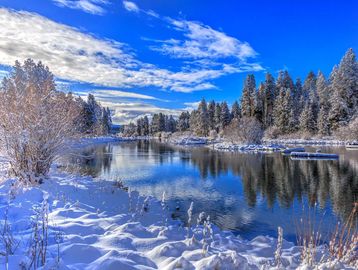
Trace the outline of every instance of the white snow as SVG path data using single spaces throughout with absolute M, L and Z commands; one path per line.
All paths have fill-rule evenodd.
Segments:
M 259 236 L 250 241 L 220 230 L 212 224 L 198 225 L 192 221 L 192 227 L 188 230 L 181 222 L 170 219 L 170 215 L 160 201 L 153 198 L 143 198 L 138 193 L 119 189 L 113 182 L 95 180 L 89 177 L 75 176 L 59 171 L 56 166 L 52 167 L 50 176 L 41 186 L 14 189 L 14 179 L 6 179 L 5 174 L 6 168 L 5 159 L 0 159 L 0 173 L 3 177 L 0 187 L 0 213 L 1 221 L 7 212 L 13 235 L 20 243 L 14 254 L 9 256 L 8 269 L 20 269 L 19 264 L 29 264 L 29 240 L 31 236 L 31 221 L 35 214 L 34 209 L 46 202 L 49 208 L 49 231 L 47 261 L 44 269 L 113 269 L 117 270 L 134 269 L 146 270 L 155 269 L 264 269 L 275 268 L 274 259 L 277 240 L 266 236 Z M 301 248 L 283 240 L 281 252 L 281 266 L 285 269 L 296 269 L 299 265 Z M 57 263 L 58 251 L 57 253 L 59 235 L 61 235 L 59 261 Z M 5 257 L 0 255 L 0 268 L 4 269 Z M 344 265 L 337 263 L 339 269 L 344 269 Z M 327 266 L 322 264 L 322 269 L 332 269 Z M 4 251 L 0 240 L 0 252 Z M 311 269 L 306 265 L 300 269 Z

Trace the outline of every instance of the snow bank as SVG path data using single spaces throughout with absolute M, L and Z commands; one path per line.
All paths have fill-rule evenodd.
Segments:
M 20 189 L 14 194 L 12 179 L 0 184 L 0 215 L 2 219 L 7 212 L 13 235 L 20 243 L 14 254 L 10 255 L 8 269 L 20 269 L 19 265 L 29 265 L 28 250 L 32 232 L 31 222 L 34 218 L 34 210 L 46 202 L 49 210 L 49 228 L 47 261 L 45 269 L 114 269 L 118 270 L 133 269 L 149 270 L 150 269 L 268 269 L 274 266 L 274 255 L 277 240 L 269 237 L 259 236 L 249 242 L 228 232 L 224 232 L 212 225 L 195 225 L 189 230 L 178 221 L 171 220 L 166 210 L 165 202 L 160 202 L 153 198 L 143 198 L 136 192 L 126 192 L 116 187 L 113 182 L 103 181 L 96 181 L 88 177 L 77 177 L 62 173 L 53 169 L 50 179 L 40 186 Z M 281 264 L 284 269 L 295 269 L 299 266 L 300 248 L 283 240 L 282 249 Z M 0 256 L 0 268 L 4 269 L 5 257 Z M 0 253 L 4 249 L 0 243 Z
M 215 150 L 228 151 L 244 151 L 242 152 L 248 151 L 265 152 L 269 152 L 280 151 L 286 148 L 283 145 L 277 144 L 260 145 L 254 144 L 247 145 L 243 144 L 244 145 L 239 144 L 235 144 L 227 142 L 219 142 L 221 143 L 216 143 L 210 146 Z
M 346 143 L 345 141 L 330 139 L 267 139 L 269 140 L 264 140 L 264 143 L 282 144 L 301 145 L 326 145 L 328 146 L 333 145 L 331 146 L 338 145 L 345 145 Z
M 180 145 L 190 146 L 191 145 L 204 145 L 208 143 L 208 139 L 203 137 L 188 137 L 184 136 L 186 137 L 170 137 L 168 140 L 168 142 L 173 144 Z

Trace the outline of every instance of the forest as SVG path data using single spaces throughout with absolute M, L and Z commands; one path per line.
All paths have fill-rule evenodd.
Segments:
M 240 101 L 235 101 L 230 108 L 226 101 L 220 102 L 213 101 L 208 102 L 203 98 L 196 109 L 191 111 L 183 111 L 176 120 L 172 115 L 154 114 L 151 120 L 146 116 L 138 119 L 135 124 L 131 123 L 124 127 L 123 133 L 127 136 L 143 136 L 154 135 L 160 132 L 183 132 L 190 131 L 195 135 L 204 137 L 221 135 L 225 137 L 236 137 L 245 139 L 246 134 L 240 134 L 242 129 L 254 129 L 254 142 L 263 137 L 271 139 L 288 136 L 292 138 L 310 138 L 314 136 L 323 137 L 333 136 L 343 140 L 356 140 L 358 135 L 358 119 L 357 114 L 358 92 L 358 64 L 353 49 L 349 49 L 343 57 L 338 65 L 334 67 L 327 79 L 321 71 L 316 74 L 311 70 L 303 82 L 299 77 L 294 81 L 288 71 L 280 71 L 276 79 L 272 74 L 267 73 L 263 82 L 257 83 L 254 74 L 248 74 L 245 80 Z

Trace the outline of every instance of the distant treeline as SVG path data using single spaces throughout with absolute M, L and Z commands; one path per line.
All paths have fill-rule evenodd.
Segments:
M 112 124 L 111 113 L 109 107 L 102 107 L 100 103 L 96 101 L 94 96 L 90 93 L 87 97 L 87 101 L 83 100 L 81 97 L 77 97 L 75 100 L 76 105 L 80 111 L 78 118 L 76 120 L 76 126 L 79 130 L 80 133 L 88 134 L 93 135 L 106 135 L 110 132 Z
M 178 119 L 160 113 L 154 114 L 151 121 L 146 117 L 138 119 L 136 125 L 132 123 L 126 127 L 125 132 L 131 135 L 150 135 L 160 132 L 191 131 L 199 136 L 208 136 L 211 131 L 219 133 L 235 123 L 235 127 L 229 128 L 241 127 L 237 123 L 243 118 L 252 120 L 264 130 L 267 137 L 276 137 L 289 134 L 302 134 L 328 136 L 338 131 L 344 131 L 344 128 L 353 128 L 358 125 L 357 111 L 358 103 L 358 66 L 353 49 L 349 49 L 342 59 L 339 65 L 334 67 L 328 79 L 319 71 L 317 75 L 310 71 L 303 83 L 299 78 L 294 82 L 288 71 L 280 71 L 276 80 L 270 73 L 266 74 L 265 81 L 260 83 L 258 88 L 254 75 L 248 75 L 244 82 L 243 93 L 240 102 L 235 101 L 230 110 L 227 103 L 211 101 L 207 103 L 205 99 L 201 101 L 197 109 L 190 112 L 182 112 Z M 357 121 L 357 125 L 352 123 Z

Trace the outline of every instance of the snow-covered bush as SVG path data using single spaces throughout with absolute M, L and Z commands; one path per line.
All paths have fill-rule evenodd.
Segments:
M 358 116 L 356 116 L 349 124 L 349 125 L 339 128 L 335 133 L 336 137 L 342 140 L 358 141 Z
M 263 135 L 263 130 L 260 122 L 253 117 L 244 117 L 238 120 L 234 119 L 224 130 L 224 138 L 225 138 L 233 143 L 260 143 L 262 139 Z
M 76 133 L 74 126 L 75 121 L 78 115 L 78 109 L 71 94 L 66 94 L 56 90 L 53 74 L 40 62 L 36 64 L 32 59 L 27 59 L 22 66 L 19 62 L 16 62 L 12 72 L 9 77 L 5 78 L 2 83 L 0 97 L 0 117 L 1 121 L 0 130 L 1 149 L 8 157 L 11 167 L 12 174 L 17 177 L 26 184 L 40 183 L 47 174 L 53 161 L 62 149 L 68 139 L 74 136 Z

